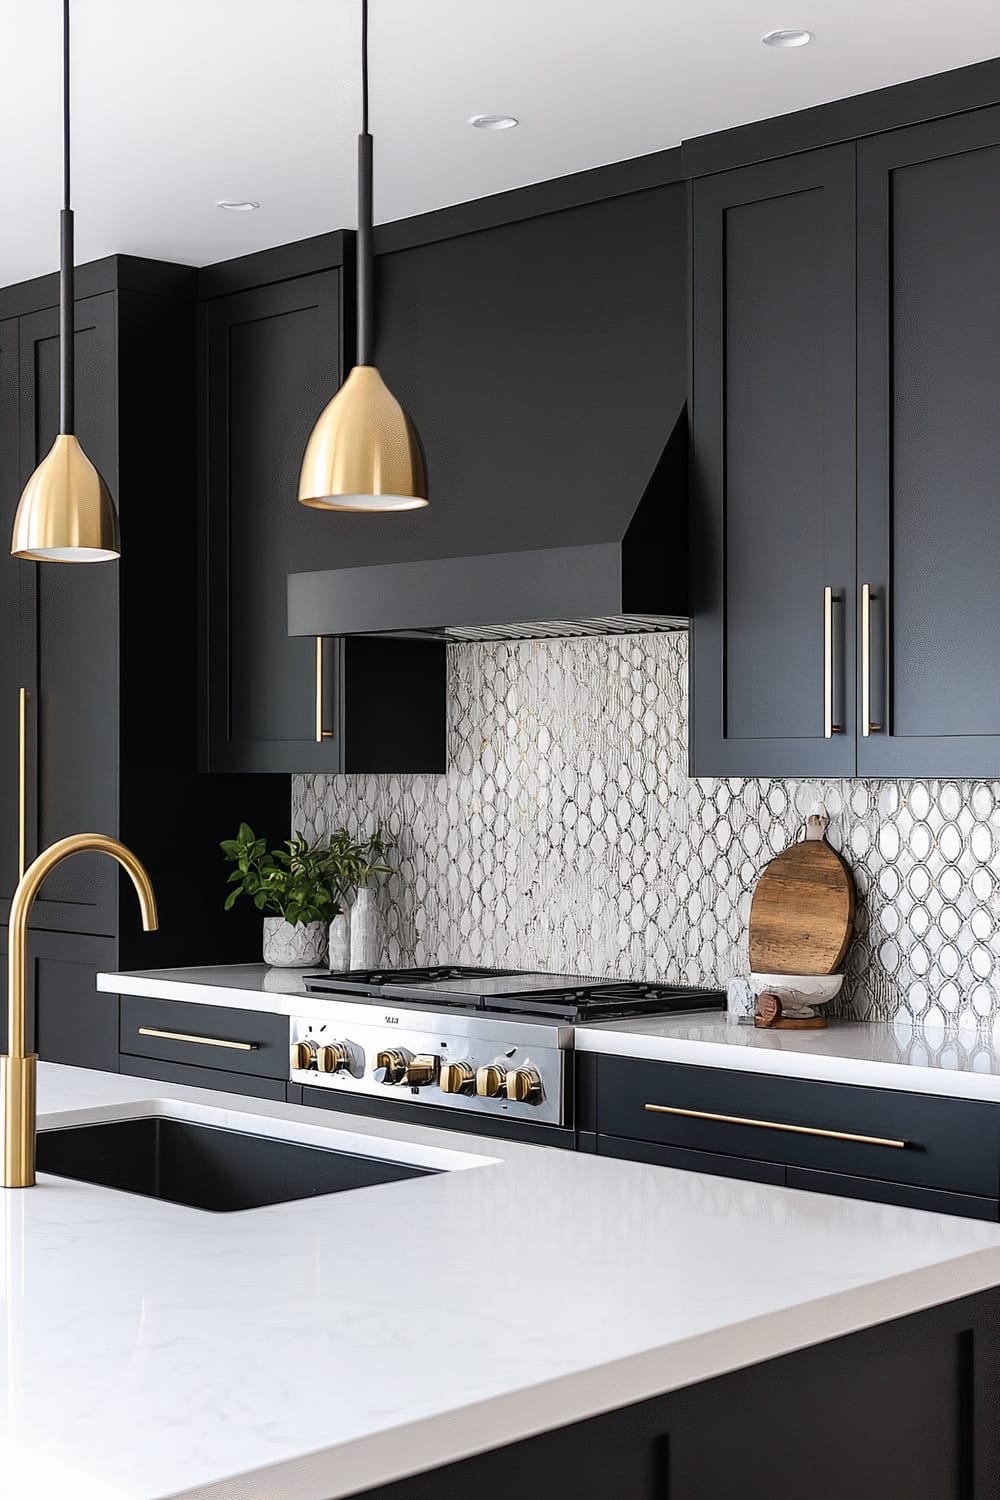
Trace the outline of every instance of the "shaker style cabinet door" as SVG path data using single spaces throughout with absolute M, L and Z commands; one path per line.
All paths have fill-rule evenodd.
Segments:
M 37 1051 L 43 1060 L 113 1072 L 119 1071 L 118 1054 L 119 997 L 96 992 L 94 979 L 96 972 L 116 967 L 116 944 L 111 938 L 57 932 L 31 930 L 28 943 L 26 1024 L 28 1049 Z M 6 989 L 9 928 L 0 926 L 0 979 Z M 6 1004 L 0 1017 L 0 1049 L 6 1050 Z
M 1000 385 L 1000 109 L 987 109 L 886 134 L 861 143 L 859 151 L 859 608 L 858 775 L 998 776 L 1000 764 Z
M 300 464 L 314 421 L 341 381 L 339 268 L 222 296 L 207 304 L 204 325 L 203 473 L 207 484 L 208 651 L 205 760 L 210 770 L 277 772 L 336 770 L 341 752 L 339 643 L 326 642 L 319 662 L 314 638 L 288 637 L 287 574 L 336 564 L 328 515 L 299 505 L 297 495 Z M 326 736 L 317 742 L 317 692 Z
M 23 674 L 29 691 L 26 779 L 27 859 L 63 836 L 82 831 L 117 832 L 118 638 L 118 563 L 70 566 L 17 561 L 22 577 Z M 109 292 L 78 301 L 76 308 L 77 428 L 83 447 L 111 486 L 125 523 L 132 497 L 119 495 L 117 428 L 117 353 L 115 293 Z M 48 451 L 58 430 L 58 309 L 50 308 L 20 318 L 20 480 L 22 485 Z M 95 855 L 79 855 L 51 872 L 32 911 L 32 926 L 78 933 L 115 934 L 117 872 L 113 862 Z M 12 709 L 8 739 L 17 730 Z
M 851 775 L 854 769 L 855 577 L 855 148 L 848 144 L 699 179 L 693 186 L 691 772 L 695 775 Z

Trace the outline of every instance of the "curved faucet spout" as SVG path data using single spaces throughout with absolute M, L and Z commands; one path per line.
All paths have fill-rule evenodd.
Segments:
M 10 909 L 8 960 L 8 1054 L 0 1059 L 0 1091 L 2 1095 L 2 1117 L 0 1121 L 0 1167 L 4 1187 L 28 1186 L 34 1184 L 35 1126 L 35 1073 L 37 1056 L 25 1054 L 25 970 L 28 926 L 31 910 L 41 885 L 52 869 L 73 854 L 84 852 L 104 853 L 115 859 L 128 873 L 137 892 L 144 930 L 156 930 L 158 921 L 155 896 L 149 874 L 134 853 L 119 841 L 107 835 L 87 833 L 65 837 L 45 849 L 25 871 L 15 891 Z

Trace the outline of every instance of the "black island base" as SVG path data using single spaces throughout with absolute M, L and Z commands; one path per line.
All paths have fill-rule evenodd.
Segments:
M 884 1324 L 356 1495 L 352 1500 L 589 1500 L 1000 1500 L 1000 1292 L 990 1291 Z

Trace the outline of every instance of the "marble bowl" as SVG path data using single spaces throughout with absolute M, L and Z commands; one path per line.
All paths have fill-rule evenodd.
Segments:
M 781 999 L 797 1006 L 809 1006 L 825 1004 L 838 995 L 844 982 L 844 974 L 808 976 L 750 973 L 750 983 L 755 996 L 767 992 L 776 994 Z

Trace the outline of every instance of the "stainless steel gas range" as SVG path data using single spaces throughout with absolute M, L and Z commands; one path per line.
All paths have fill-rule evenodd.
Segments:
M 588 977 L 446 966 L 422 969 L 354 971 L 306 977 L 307 999 L 291 1021 L 291 1082 L 333 1092 L 347 1108 L 351 1099 L 410 1105 L 415 1109 L 455 1111 L 491 1124 L 505 1121 L 569 1128 L 573 1126 L 573 1038 L 575 1025 L 636 1015 L 723 1008 L 726 999 L 720 991 L 655 984 L 603 981 Z

